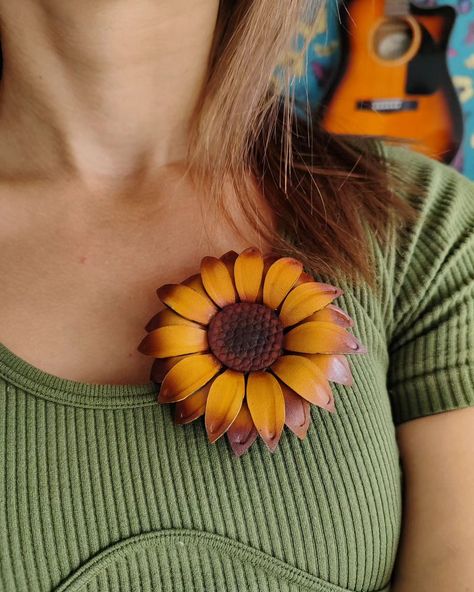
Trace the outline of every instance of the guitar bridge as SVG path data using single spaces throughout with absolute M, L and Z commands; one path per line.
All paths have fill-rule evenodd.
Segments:
M 406 111 L 415 111 L 418 107 L 418 101 L 414 100 L 394 99 L 376 99 L 372 100 L 360 100 L 356 102 L 356 109 L 364 111 L 373 111 L 379 113 L 396 113 Z

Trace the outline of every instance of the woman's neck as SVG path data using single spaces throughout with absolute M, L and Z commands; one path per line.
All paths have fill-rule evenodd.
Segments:
M 185 155 L 189 122 L 205 77 L 218 11 L 219 0 L 132 0 L 128 1 L 86 0 L 79 2 L 66 2 L 60 0 L 0 0 L 1 34 L 4 67 L 0 93 L 0 176 L 22 178 L 65 176 L 75 178 L 89 188 L 118 187 L 125 180 L 141 178 L 165 164 L 181 160 Z

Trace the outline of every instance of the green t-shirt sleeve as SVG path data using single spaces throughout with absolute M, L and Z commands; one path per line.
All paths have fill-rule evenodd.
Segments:
M 451 168 L 403 149 L 394 149 L 407 180 L 420 183 L 427 189 L 424 196 L 422 191 L 411 200 L 420 212 L 418 220 L 398 233 L 394 272 L 392 321 L 389 333 L 389 352 L 388 389 L 396 425 L 414 418 L 474 405 L 474 183 Z

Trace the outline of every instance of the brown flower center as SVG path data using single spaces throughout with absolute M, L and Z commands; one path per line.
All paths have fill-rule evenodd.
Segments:
M 209 325 L 208 336 L 209 346 L 212 352 L 225 366 L 238 371 L 245 372 L 262 370 L 270 366 L 281 355 L 283 340 L 283 327 L 277 315 L 274 311 L 262 304 L 244 302 L 228 305 L 216 314 Z

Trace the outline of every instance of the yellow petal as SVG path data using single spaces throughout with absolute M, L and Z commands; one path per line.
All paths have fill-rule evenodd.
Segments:
M 227 431 L 227 437 L 234 452 L 237 456 L 241 456 L 253 443 L 257 437 L 258 433 L 255 427 L 246 402 L 244 399 L 238 415 Z
M 242 252 L 235 261 L 234 270 L 234 277 L 237 290 L 241 301 L 246 302 L 256 302 L 262 280 L 264 264 L 263 258 L 259 250 L 252 247 Z
M 202 282 L 201 274 L 199 273 L 193 275 L 189 277 L 183 281 L 181 283 L 191 288 L 203 296 L 207 299 L 209 298 L 207 293 Z
M 284 336 L 284 349 L 294 352 L 314 354 L 318 353 L 329 354 L 362 353 L 366 353 L 366 348 L 350 333 L 342 327 L 331 322 L 323 321 L 310 321 L 302 324 L 294 328 Z
M 155 359 L 152 365 L 151 372 L 151 380 L 157 383 L 161 383 L 166 375 L 173 366 L 187 356 L 175 356 L 168 358 L 159 358 Z
M 177 402 L 175 410 L 175 422 L 179 425 L 187 424 L 204 415 L 207 399 L 211 384 L 211 381 L 209 383 L 185 399 Z
M 283 304 L 280 314 L 280 319 L 284 327 L 289 327 L 305 319 L 318 310 L 326 306 L 343 293 L 340 289 L 332 285 L 313 282 L 301 284 L 290 291 Z
M 157 329 L 151 332 L 143 339 L 138 348 L 141 353 L 158 358 L 163 358 L 193 353 L 201 352 L 208 349 L 207 332 L 205 329 L 185 326 L 166 326 Z
M 303 271 L 295 284 L 295 287 L 300 285 L 304 283 L 315 282 L 315 278 L 307 272 Z
M 233 422 L 240 411 L 245 393 L 245 378 L 243 373 L 228 369 L 217 377 L 213 382 L 207 400 L 205 415 L 205 423 L 208 436 L 211 443 L 215 442 L 219 437 L 223 435 Z
M 171 310 L 166 308 L 154 315 L 147 325 L 146 328 L 147 331 L 151 331 L 155 329 L 163 326 L 180 325 L 199 327 L 198 324 L 183 317 L 177 314 Z
M 181 284 L 169 284 L 161 287 L 158 291 L 158 295 L 162 302 L 168 306 L 177 313 L 188 319 L 202 324 L 207 325 L 218 310 L 209 298 L 200 294 L 191 287 Z
M 325 307 L 309 316 L 305 321 L 325 321 L 332 322 L 341 326 L 341 327 L 348 328 L 353 326 L 353 321 L 345 311 L 333 304 L 330 304 Z
M 228 270 L 229 274 L 232 279 L 233 282 L 234 280 L 234 265 L 238 255 L 235 251 L 231 250 L 226 253 L 220 257 L 220 259 L 226 266 Z
M 263 279 L 265 279 L 267 273 L 270 268 L 279 258 L 273 255 L 266 255 L 264 258 Z M 257 298 L 257 302 L 261 303 L 263 300 L 264 281 L 260 284 L 259 292 Z
M 292 432 L 301 439 L 304 439 L 307 433 L 310 423 L 311 416 L 310 413 L 310 403 L 304 399 L 286 385 L 281 382 L 281 386 L 285 400 L 285 423 Z
M 316 364 L 326 376 L 328 380 L 349 386 L 351 386 L 353 381 L 350 367 L 347 358 L 343 355 L 312 354 L 314 355 L 307 355 L 306 357 Z
M 273 452 L 277 445 L 281 435 L 285 420 L 285 403 L 283 393 L 280 385 L 278 381 L 274 376 L 267 372 L 255 372 L 249 374 L 247 386 L 247 403 L 254 423 L 259 433 L 269 449 Z
M 333 397 L 331 389 L 327 380 L 322 371 L 308 359 L 302 356 L 294 355 L 286 355 L 279 358 L 273 365 L 271 369 L 278 377 L 284 383 L 302 397 L 311 403 L 315 404 L 326 409 L 332 408 L 333 402 Z
M 163 381 L 160 389 L 158 401 L 161 403 L 172 403 L 183 400 L 207 384 L 217 373 L 221 367 L 220 362 L 211 354 L 188 356 L 173 366 L 166 375 Z
M 232 279 L 226 266 L 222 261 L 214 257 L 204 257 L 201 263 L 201 276 L 204 287 L 207 293 L 214 302 L 216 304 L 222 308 L 230 304 L 236 303 L 236 295 Z
M 277 261 L 278 261 L 279 257 L 275 255 L 265 255 L 264 258 L 264 276 L 266 276 L 266 274 L 272 265 Z
M 265 277 L 263 292 L 263 300 L 264 304 L 273 309 L 277 309 L 288 293 L 292 289 L 302 272 L 303 268 L 302 263 L 292 258 L 281 258 L 274 262 L 269 269 Z

